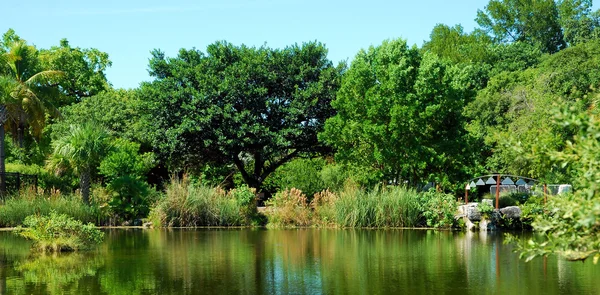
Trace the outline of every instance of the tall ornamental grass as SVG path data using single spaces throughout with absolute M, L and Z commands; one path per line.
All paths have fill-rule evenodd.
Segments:
M 292 188 L 279 192 L 273 196 L 270 200 L 266 202 L 267 208 L 265 214 L 269 222 L 267 226 L 270 227 L 306 226 L 311 225 L 311 211 L 307 202 L 306 196 L 299 189 Z
M 416 227 L 422 223 L 422 208 L 419 202 L 419 195 L 416 191 L 400 187 L 388 187 L 369 191 L 349 186 L 336 194 L 327 190 L 316 194 L 310 204 L 306 204 L 306 198 L 299 190 L 293 189 L 284 191 L 277 194 L 267 203 L 268 207 L 265 213 L 269 221 L 269 227 L 296 226 L 314 226 L 352 228 Z
M 334 207 L 336 225 L 340 227 L 413 227 L 418 226 L 421 216 L 421 211 L 417 192 L 403 187 L 388 187 L 369 191 L 363 189 L 349 188 L 344 189 L 334 203 L 329 205 Z
M 227 192 L 217 187 L 209 187 L 202 185 L 191 184 L 189 178 L 185 177 L 182 179 L 172 179 L 166 189 L 164 197 L 158 200 L 152 209 L 150 214 L 150 218 L 155 225 L 163 226 L 176 227 L 213 226 L 238 226 L 251 225 L 252 219 L 256 214 L 256 201 L 254 193 L 251 189 L 245 186 Z

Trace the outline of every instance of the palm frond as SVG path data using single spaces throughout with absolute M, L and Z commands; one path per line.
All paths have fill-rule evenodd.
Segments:
M 65 74 L 63 71 L 53 70 L 45 70 L 47 71 L 42 71 L 35 74 L 25 81 L 23 82 L 27 85 L 31 87 L 31 86 L 38 85 L 46 85 L 55 83 L 65 76 Z

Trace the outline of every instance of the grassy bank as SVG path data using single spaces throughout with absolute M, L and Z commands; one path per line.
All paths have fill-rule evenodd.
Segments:
M 84 204 L 78 195 L 55 195 L 49 196 L 37 193 L 33 191 L 24 191 L 17 195 L 7 197 L 4 201 L 0 201 L 0 227 L 15 227 L 23 224 L 26 217 L 30 215 L 48 215 L 52 212 L 59 214 L 64 214 L 77 220 L 87 223 L 91 222 L 97 225 L 109 225 L 110 218 L 106 211 L 94 204 L 89 206 Z

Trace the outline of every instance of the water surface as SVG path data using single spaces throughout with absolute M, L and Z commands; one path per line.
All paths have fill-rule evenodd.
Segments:
M 600 265 L 596 266 L 589 261 L 575 263 L 552 257 L 525 263 L 502 242 L 502 235 L 420 230 L 328 230 L 308 229 L 286 230 L 242 229 L 212 229 L 134 230 L 106 230 L 106 240 L 96 251 L 56 255 L 32 255 L 29 250 L 29 243 L 9 232 L 0 232 L 0 294 L 545 294 L 600 294 Z

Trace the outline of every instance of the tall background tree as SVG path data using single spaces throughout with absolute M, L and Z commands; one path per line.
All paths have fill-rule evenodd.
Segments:
M 290 46 L 283 49 L 273 49 L 265 46 L 258 48 L 234 45 L 224 42 L 218 42 L 208 46 L 206 54 L 196 50 L 181 50 L 176 58 L 166 58 L 162 52 L 154 50 L 150 65 L 150 73 L 156 80 L 141 85 L 141 93 L 149 135 L 157 153 L 169 166 L 172 171 L 201 168 L 206 162 L 220 165 L 233 164 L 237 168 L 245 182 L 252 187 L 261 188 L 264 181 L 275 169 L 293 158 L 322 151 L 326 148 L 318 142 L 317 135 L 322 129 L 325 119 L 333 115 L 334 111 L 330 104 L 339 86 L 343 65 L 336 67 L 327 58 L 327 51 L 324 45 L 316 42 Z
M 560 23 L 558 7 L 554 0 L 491 0 L 486 6 L 484 10 L 478 10 L 476 21 L 487 33 L 494 37 L 496 42 L 525 42 L 537 45 L 545 52 L 550 53 L 556 52 L 566 47 L 562 29 Z
M 337 115 L 329 119 L 320 138 L 337 150 L 336 159 L 369 168 L 379 173 L 386 182 L 407 183 L 415 186 L 428 181 L 436 181 L 447 185 L 459 177 L 463 168 L 469 167 L 468 136 L 465 129 L 462 111 L 464 106 L 475 95 L 470 82 L 470 72 L 465 68 L 454 67 L 431 53 L 420 54 L 417 48 L 409 48 L 404 40 L 392 40 L 359 52 L 345 74 L 341 88 L 332 104 L 337 111 Z

